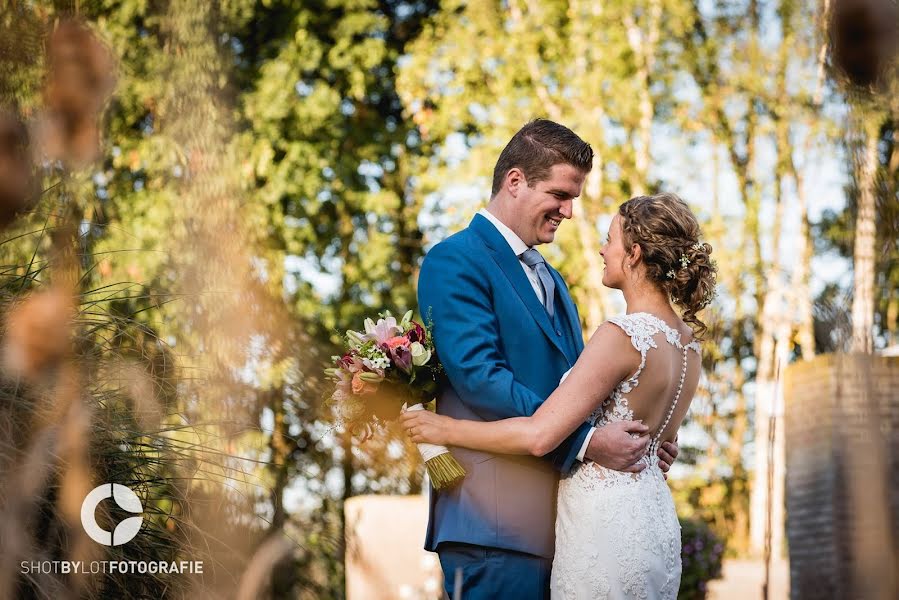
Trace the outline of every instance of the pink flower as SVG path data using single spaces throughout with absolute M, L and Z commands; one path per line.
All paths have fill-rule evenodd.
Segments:
M 357 356 L 352 356 L 349 362 L 346 367 L 349 372 L 353 374 L 363 372 L 367 370 L 364 364 L 363 359 Z
M 365 319 L 365 338 L 369 340 L 375 340 L 379 345 L 384 343 L 389 339 L 403 332 L 398 325 L 395 318 L 391 316 L 386 318 L 380 318 L 376 324 L 370 319 Z
M 334 373 L 338 387 L 345 389 L 350 387 L 351 381 L 351 376 L 349 372 L 342 368 L 340 369 L 336 369 Z
M 366 387 L 366 383 L 360 377 L 361 373 L 358 372 L 353 375 L 352 381 L 352 389 L 353 393 L 357 394 L 361 394 L 365 391 Z
M 403 336 L 397 336 L 389 339 L 384 342 L 388 349 L 392 350 L 398 347 L 406 347 L 410 345 L 410 340 Z

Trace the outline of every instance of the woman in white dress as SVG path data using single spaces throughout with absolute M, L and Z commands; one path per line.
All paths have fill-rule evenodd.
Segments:
M 713 248 L 699 241 L 700 227 L 687 205 L 674 194 L 635 197 L 620 206 L 601 252 L 604 262 L 603 285 L 623 291 L 628 314 L 608 320 L 597 329 L 574 366 L 533 416 L 486 422 L 456 420 L 426 411 L 407 412 L 401 417 L 413 440 L 507 454 L 546 455 L 587 419 L 599 427 L 619 420 L 641 420 L 649 427 L 650 447 L 633 472 L 618 472 L 586 461 L 560 482 L 556 526 L 556 548 L 551 579 L 551 597 L 560 599 L 639 598 L 677 598 L 681 569 L 680 528 L 671 495 L 658 464 L 657 449 L 662 442 L 674 440 L 697 388 L 701 372 L 699 338 L 707 328 L 695 315 L 714 298 L 716 268 L 709 256 Z M 672 304 L 682 309 L 679 317 Z

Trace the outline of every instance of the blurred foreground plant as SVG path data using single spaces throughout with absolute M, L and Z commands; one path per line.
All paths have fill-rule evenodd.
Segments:
M 28 149 L 28 135 L 24 124 L 11 112 L 0 109 L 0 227 L 7 225 L 14 219 L 16 214 L 24 210 L 35 197 L 34 172 Z
M 160 286 L 103 280 L 92 244 L 99 228 L 93 179 L 100 170 L 93 162 L 100 152 L 100 117 L 116 79 L 110 50 L 85 22 L 65 16 L 30 22 L 36 30 L 16 32 L 23 37 L 43 36 L 46 40 L 43 106 L 23 108 L 13 101 L 0 118 L 0 219 L 6 227 L 0 247 L 0 341 L 3 363 L 0 380 L 0 598 L 38 597 L 67 598 L 220 597 L 235 587 L 256 546 L 267 533 L 266 519 L 253 518 L 256 498 L 265 496 L 255 461 L 248 461 L 231 439 L 249 424 L 239 415 L 206 415 L 189 410 L 196 393 L 192 374 L 181 369 L 171 343 L 142 313 L 165 305 L 173 296 Z M 127 486 L 141 498 L 144 519 L 137 537 L 123 546 L 104 547 L 87 538 L 80 522 L 81 503 L 89 490 L 108 481 Z M 27 570 L 24 566 L 52 561 L 97 561 L 204 561 L 203 575 L 193 577 L 166 573 L 124 574 L 101 571 L 75 574 Z M 96 520 L 108 530 L 120 519 L 109 501 L 99 505 Z M 30 146 L 25 120 L 35 127 L 37 144 Z M 42 179 L 51 184 L 37 193 Z
M 724 549 L 724 543 L 711 529 L 706 523 L 699 519 L 689 518 L 680 518 L 682 545 L 682 567 L 681 586 L 678 596 L 679 600 L 700 600 L 707 597 L 708 587 L 708 581 L 722 577 L 722 560 Z
M 111 52 L 103 42 L 81 21 L 67 18 L 61 22 L 49 37 L 47 48 L 48 73 L 44 93 L 48 121 L 45 125 L 45 151 L 50 156 L 64 161 L 68 166 L 76 168 L 85 166 L 98 157 L 100 148 L 100 134 L 99 121 L 101 112 L 113 90 L 115 82 L 115 66 Z

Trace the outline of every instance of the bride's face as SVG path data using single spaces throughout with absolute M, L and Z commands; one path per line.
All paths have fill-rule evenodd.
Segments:
M 602 281 L 603 285 L 619 290 L 625 279 L 624 267 L 625 269 L 625 262 L 628 257 L 623 244 L 620 219 L 620 215 L 616 214 L 611 222 L 606 240 L 600 251 L 600 253 L 605 263 Z

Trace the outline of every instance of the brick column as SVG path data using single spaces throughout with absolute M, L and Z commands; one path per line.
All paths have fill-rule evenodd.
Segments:
M 890 599 L 898 597 L 896 543 L 899 538 L 899 358 L 862 355 L 824 355 L 791 365 L 785 373 L 786 504 L 792 599 L 842 598 Z

